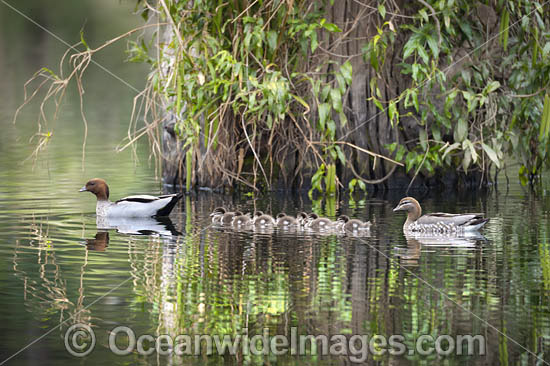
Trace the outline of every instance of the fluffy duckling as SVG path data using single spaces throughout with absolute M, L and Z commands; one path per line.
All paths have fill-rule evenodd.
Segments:
M 305 226 L 306 224 L 309 220 L 308 214 L 304 212 L 300 212 L 299 214 L 298 212 L 297 219 L 298 221 L 301 226 Z
M 227 211 L 224 207 L 216 207 L 210 215 L 212 223 L 219 224 L 221 223 L 221 220 L 223 216 Z
M 226 212 L 223 216 L 221 220 L 221 223 L 225 225 L 231 225 L 234 217 L 241 216 L 244 214 L 240 211 L 235 211 L 233 212 Z
M 276 225 L 280 228 L 293 228 L 299 226 L 299 221 L 295 218 L 291 216 L 286 215 L 283 211 L 277 215 L 276 220 Z
M 333 221 L 327 218 L 321 217 L 314 213 L 313 213 L 309 215 L 309 221 L 307 222 L 305 227 L 314 231 L 325 231 L 334 229 L 334 225 Z
M 231 225 L 235 228 L 241 228 L 246 227 L 252 225 L 253 221 L 251 217 L 250 213 L 247 213 L 243 215 L 234 216 L 232 220 Z
M 214 210 L 211 214 L 212 219 L 212 223 L 218 224 L 229 225 L 233 222 L 233 217 L 243 215 L 242 211 L 237 211 L 233 212 L 229 211 L 223 207 L 218 207 L 214 209 Z
M 340 215 L 337 221 L 338 227 L 342 230 L 349 233 L 353 233 L 364 232 L 370 229 L 371 224 L 369 221 L 365 222 L 357 219 L 351 219 L 346 215 Z
M 254 215 L 253 222 L 254 226 L 258 228 L 265 227 L 271 227 L 276 224 L 276 223 L 275 219 L 271 216 L 267 214 L 265 214 L 261 211 L 256 211 Z

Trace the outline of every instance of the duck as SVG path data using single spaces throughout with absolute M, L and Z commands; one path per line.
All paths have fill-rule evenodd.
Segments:
M 212 218 L 212 223 L 217 224 L 227 225 L 231 225 L 234 217 L 243 215 L 244 214 L 240 211 L 229 211 L 223 207 L 218 207 L 214 209 L 214 210 L 210 215 Z
M 276 224 L 275 220 L 271 215 L 265 214 L 261 211 L 256 211 L 254 215 L 253 222 L 254 226 L 258 228 L 265 227 L 271 227 Z
M 394 212 L 403 211 L 407 211 L 407 219 L 403 226 L 403 231 L 417 233 L 444 234 L 461 234 L 467 232 L 477 231 L 490 220 L 488 218 L 484 218 L 483 214 L 477 213 L 454 214 L 446 213 L 437 213 L 427 214 L 422 216 L 422 210 L 418 201 L 412 197 L 404 197 L 393 210 Z
M 251 226 L 253 221 L 249 212 L 245 214 L 239 215 L 233 217 L 231 224 L 234 228 L 241 228 Z
M 298 212 L 297 219 L 298 221 L 301 226 L 305 226 L 306 224 L 309 220 L 309 215 L 305 212 L 300 212 L 299 214 Z
M 352 233 L 366 232 L 366 231 L 370 230 L 371 224 L 369 221 L 365 222 L 357 219 L 351 219 L 346 215 L 340 215 L 337 221 L 337 224 L 340 229 L 345 232 Z
M 222 221 L 223 215 L 228 211 L 223 207 L 216 207 L 210 215 L 212 223 L 217 224 L 221 224 L 221 219 Z
M 276 219 L 276 223 L 277 227 L 282 228 L 288 228 L 295 227 L 299 226 L 299 220 L 291 216 L 286 215 L 283 211 L 277 215 Z
M 82 192 L 91 192 L 97 197 L 96 212 L 96 216 L 107 217 L 159 217 L 168 216 L 176 204 L 184 194 L 178 193 L 158 196 L 144 195 L 135 195 L 122 198 L 115 202 L 109 201 L 109 188 L 105 180 L 99 178 L 95 178 L 88 181 L 79 191 Z
M 308 218 L 308 222 L 305 225 L 305 227 L 311 230 L 316 231 L 326 231 L 334 229 L 334 222 L 328 218 L 320 217 L 316 214 L 315 213 L 311 213 Z

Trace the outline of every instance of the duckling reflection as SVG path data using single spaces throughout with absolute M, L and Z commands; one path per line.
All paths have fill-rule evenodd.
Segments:
M 85 239 L 84 245 L 85 243 L 87 250 L 99 251 L 104 252 L 108 246 L 109 242 L 109 235 L 108 231 L 98 231 L 96 234 L 94 239 Z
M 156 218 L 150 217 L 131 218 L 129 217 L 103 217 L 97 216 L 96 221 L 98 230 L 115 229 L 120 233 L 130 235 L 149 235 L 172 236 L 179 236 L 183 233 L 177 231 L 169 217 Z

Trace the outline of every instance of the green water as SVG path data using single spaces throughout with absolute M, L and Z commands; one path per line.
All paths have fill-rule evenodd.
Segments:
M 260 209 L 270 213 L 324 210 L 303 196 L 271 195 L 254 198 L 200 194 L 181 201 L 169 218 L 180 236 L 131 235 L 115 230 L 97 230 L 93 195 L 77 191 L 89 178 L 99 176 L 108 180 L 113 199 L 136 193 L 161 193 L 162 189 L 145 140 L 135 151 L 114 151 L 125 138 L 135 91 L 92 64 L 85 78 L 85 110 L 89 126 L 83 161 L 83 126 L 76 89 L 70 89 L 56 121 L 51 107 L 46 108 L 48 131 L 54 131 L 50 142 L 34 160 L 36 119 L 40 104 L 35 102 L 25 108 L 14 126 L 12 118 L 23 97 L 23 83 L 41 66 L 55 68 L 66 47 L 0 2 L 0 129 L 0 361 L 8 365 L 119 364 L 349 364 L 355 360 L 370 364 L 410 365 L 415 364 L 481 365 L 504 364 L 532 365 L 550 363 L 550 238 L 549 225 L 550 199 L 544 190 L 536 196 L 515 186 L 480 194 L 425 193 L 417 195 L 426 211 L 484 212 L 491 220 L 483 232 L 487 240 L 429 242 L 406 240 L 401 230 L 404 217 L 391 211 L 403 194 L 395 191 L 350 205 L 346 198 L 332 204 L 338 212 L 374 222 L 371 237 L 306 234 L 302 232 L 253 232 L 211 227 L 209 215 L 215 206 L 224 205 L 246 211 Z M 57 2 L 20 1 L 13 5 L 71 44 L 77 42 L 82 25 L 92 47 L 141 23 L 139 17 L 130 14 L 135 2 L 97 1 Z M 249 338 L 267 331 L 269 343 L 277 336 L 288 338 L 288 346 L 277 348 L 282 352 L 250 353 L 242 347 L 233 355 L 218 355 L 215 344 L 209 356 L 207 341 L 197 349 L 175 349 L 169 354 L 141 355 L 137 347 L 127 355 L 117 355 L 110 348 L 110 332 L 118 326 L 130 327 L 136 335 L 168 336 L 185 341 L 199 335 Z M 332 347 L 341 336 L 397 336 L 407 352 L 393 356 L 377 347 L 362 349 L 358 337 L 353 347 L 348 343 L 347 355 L 336 346 L 325 356 L 322 347 L 303 349 L 292 340 L 308 334 L 327 336 Z M 414 351 L 417 338 L 446 336 L 443 346 L 460 335 L 481 335 L 485 341 L 485 354 L 458 355 L 456 350 L 449 355 Z M 142 66 L 124 63 L 123 42 L 97 55 L 97 61 L 136 88 L 142 88 L 147 70 Z M 95 335 L 95 347 L 86 357 L 77 357 L 66 351 L 65 336 L 73 323 L 90 327 Z M 122 332 L 115 341 L 120 350 L 129 343 Z M 91 338 L 77 337 L 77 345 Z M 424 350 L 434 345 L 426 341 Z

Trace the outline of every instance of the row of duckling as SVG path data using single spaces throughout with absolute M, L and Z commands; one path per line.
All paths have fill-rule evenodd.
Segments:
M 211 213 L 212 223 L 222 225 L 231 226 L 238 229 L 245 228 L 256 228 L 258 229 L 276 227 L 284 229 L 304 229 L 316 232 L 328 232 L 367 233 L 370 229 L 371 224 L 369 221 L 365 222 L 357 219 L 351 219 L 345 215 L 341 215 L 335 220 L 323 217 L 319 217 L 318 214 L 301 212 L 295 217 L 287 215 L 283 212 L 274 217 L 261 211 L 255 211 L 254 214 L 248 213 L 244 214 L 240 211 L 229 211 L 223 207 L 218 207 Z

